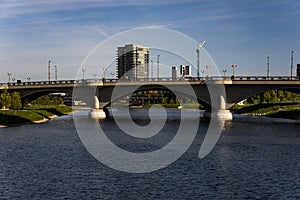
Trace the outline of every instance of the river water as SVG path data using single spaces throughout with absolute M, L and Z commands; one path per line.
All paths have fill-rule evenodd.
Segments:
M 207 121 L 200 121 L 198 132 L 190 148 L 176 161 L 165 168 L 153 172 L 136 174 L 123 172 L 112 169 L 98 161 L 88 152 L 77 134 L 72 115 L 68 115 L 54 119 L 44 124 L 25 125 L 0 129 L 0 199 L 300 199 L 300 124 L 294 123 L 253 122 L 235 121 L 226 123 L 221 136 L 213 150 L 203 159 L 198 159 L 198 152 L 209 124 Z M 100 121 L 101 126 L 108 128 L 112 141 L 117 141 L 121 147 L 130 150 L 135 143 L 146 151 L 161 147 L 162 142 L 157 142 L 152 138 L 143 141 L 143 145 L 138 145 L 139 141 L 128 142 L 128 137 L 123 140 L 118 139 L 120 133 L 113 119 Z M 167 120 L 162 134 L 171 140 L 179 124 L 178 119 Z M 138 124 L 144 124 L 143 120 L 139 120 Z M 87 117 L 82 115 L 83 120 Z

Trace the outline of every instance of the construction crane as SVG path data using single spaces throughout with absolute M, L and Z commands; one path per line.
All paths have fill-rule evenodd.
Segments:
M 204 40 L 203 42 L 199 44 L 198 48 L 196 49 L 197 55 L 197 77 L 199 81 L 200 78 L 200 51 L 201 49 L 204 45 L 206 41 Z

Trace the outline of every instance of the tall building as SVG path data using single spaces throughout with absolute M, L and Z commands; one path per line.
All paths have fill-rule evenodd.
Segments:
M 176 80 L 177 78 L 177 67 L 173 66 L 172 66 L 171 70 L 173 70 L 171 72 L 172 76 L 172 80 Z
M 182 77 L 185 76 L 191 76 L 191 70 L 190 66 L 180 65 L 180 74 Z
M 300 64 L 297 64 L 297 77 L 300 78 Z
M 117 47 L 117 75 L 118 79 L 122 79 L 135 80 L 142 78 L 148 78 L 149 70 L 149 48 L 144 47 L 139 45 L 129 44 L 126 45 L 122 47 Z

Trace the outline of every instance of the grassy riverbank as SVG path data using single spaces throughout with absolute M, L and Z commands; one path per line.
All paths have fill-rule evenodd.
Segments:
M 23 110 L 0 110 L 0 125 L 4 125 L 4 126 L 21 124 L 26 123 L 33 123 L 53 118 L 53 117 L 58 116 L 65 115 L 71 112 L 72 112 L 72 108 L 68 106 L 30 106 L 32 107 L 28 107 Z
M 242 114 L 257 116 L 262 116 L 278 118 L 294 119 L 299 120 L 300 118 L 300 104 L 298 103 L 265 103 L 263 104 L 243 105 L 237 105 L 232 108 L 231 111 L 235 113 Z

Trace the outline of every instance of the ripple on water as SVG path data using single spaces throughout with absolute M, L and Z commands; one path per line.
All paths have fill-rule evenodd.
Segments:
M 200 122 L 199 131 L 192 145 L 184 155 L 173 164 L 159 171 L 143 174 L 132 174 L 121 172 L 111 169 L 100 163 L 90 155 L 80 141 L 71 116 L 51 120 L 45 124 L 29 125 L 0 129 L 0 194 L 2 199 L 299 199 L 300 195 L 299 179 L 300 155 L 300 124 L 279 123 L 231 122 L 226 123 L 225 128 L 219 141 L 210 154 L 203 159 L 197 158 L 199 149 L 208 126 L 208 122 Z M 168 120 L 167 127 L 159 138 L 166 141 L 158 141 L 153 138 L 146 140 L 138 140 L 132 141 L 128 138 L 121 139 L 118 135 L 120 133 L 113 120 L 100 121 L 107 129 L 109 135 L 123 147 L 133 151 L 139 148 L 146 151 L 160 147 L 170 141 L 178 124 L 177 120 Z

